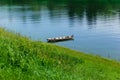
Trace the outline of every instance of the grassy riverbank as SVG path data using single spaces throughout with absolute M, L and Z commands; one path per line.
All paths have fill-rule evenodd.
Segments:
M 19 34 L 12 34 L 11 32 L 7 32 L 3 29 L 0 29 L 0 79 L 3 80 L 120 80 L 120 63 L 118 63 L 114 61 L 110 61 L 102 58 L 96 57 L 79 52 L 65 48 L 54 45 L 41 42 L 36 42 L 28 39 L 28 38 L 20 36 Z

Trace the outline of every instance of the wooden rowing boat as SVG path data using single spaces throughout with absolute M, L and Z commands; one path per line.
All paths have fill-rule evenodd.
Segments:
M 70 36 L 65 36 L 52 38 L 48 38 L 47 41 L 48 42 L 56 42 L 69 40 L 73 40 L 74 38 L 74 36 L 72 35 Z

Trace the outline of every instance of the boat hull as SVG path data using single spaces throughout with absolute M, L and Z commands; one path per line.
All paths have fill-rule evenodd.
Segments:
M 73 35 L 71 36 L 66 36 L 53 38 L 49 38 L 48 37 L 47 42 L 58 42 L 63 41 L 74 40 L 74 36 Z

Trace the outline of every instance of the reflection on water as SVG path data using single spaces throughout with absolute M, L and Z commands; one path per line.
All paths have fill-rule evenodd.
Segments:
M 49 37 L 64 36 L 73 34 L 75 36 L 75 40 L 71 41 L 63 42 L 56 43 L 56 44 L 71 48 L 76 50 L 85 52 L 90 53 L 96 55 L 107 57 L 118 60 L 120 60 L 120 8 L 119 4 L 89 4 L 77 3 L 72 0 L 71 1 L 63 3 L 56 3 L 52 2 L 46 3 L 34 3 L 34 5 L 24 4 L 23 6 L 22 4 L 16 5 L 1 5 L 0 8 L 0 26 L 2 26 L 6 28 L 7 29 L 21 33 L 21 34 L 29 37 L 34 40 L 41 40 L 46 42 L 46 39 Z

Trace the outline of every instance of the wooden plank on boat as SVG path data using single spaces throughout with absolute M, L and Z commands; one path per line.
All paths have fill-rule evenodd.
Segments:
M 69 40 L 73 40 L 74 38 L 74 36 L 72 35 L 70 36 L 65 36 L 52 38 L 48 38 L 47 41 L 48 42 L 56 42 Z

